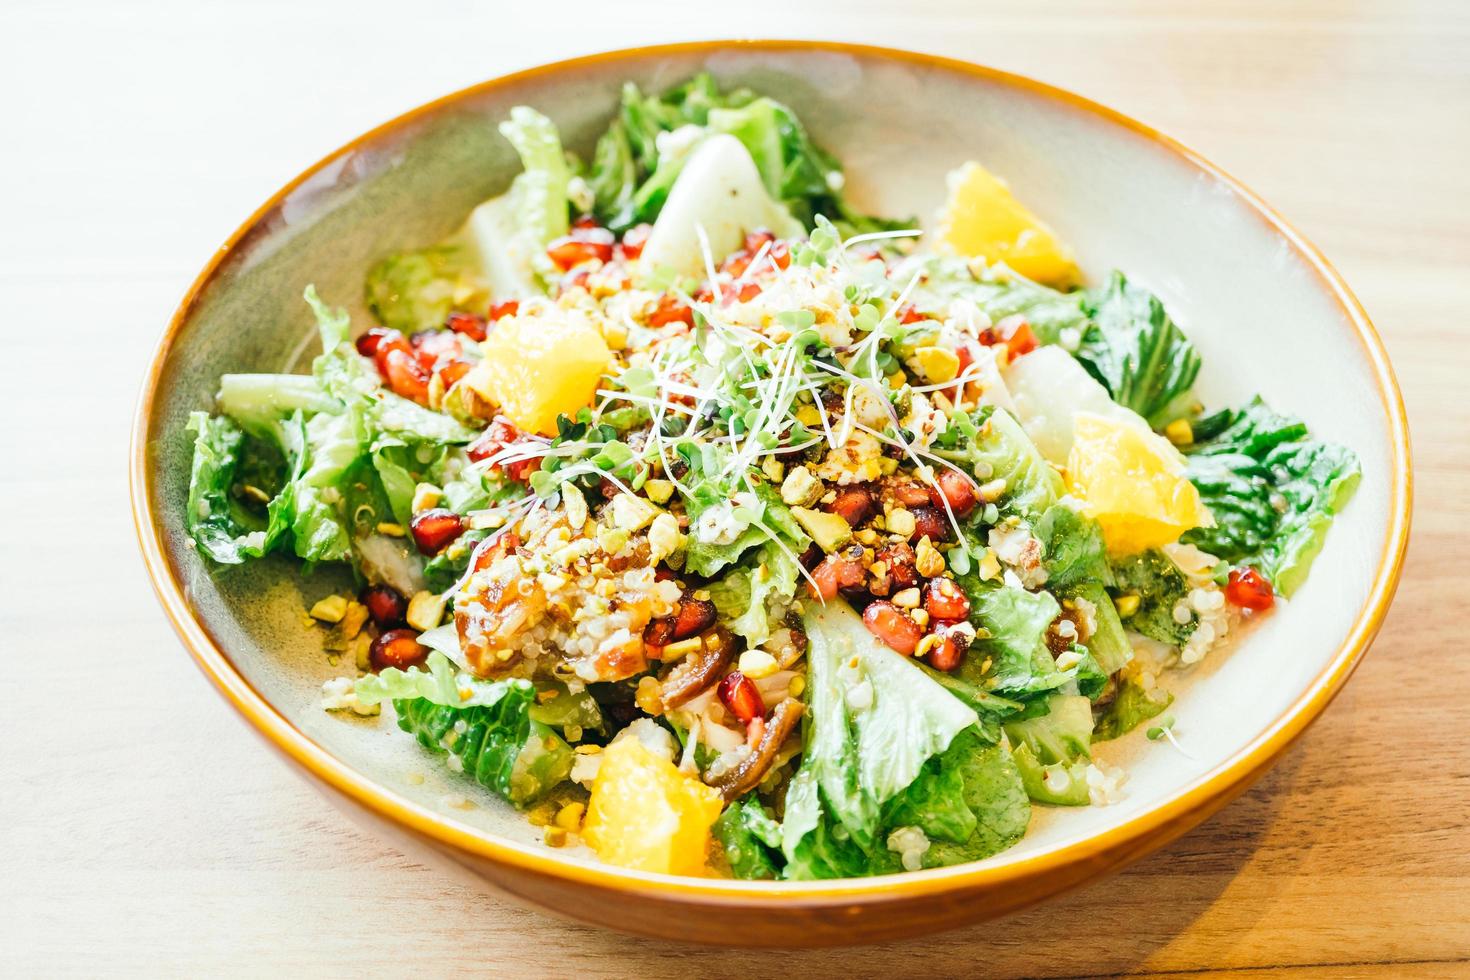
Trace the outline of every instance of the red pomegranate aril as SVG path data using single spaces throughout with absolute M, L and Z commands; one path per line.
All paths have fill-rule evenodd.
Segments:
M 929 319 L 926 315 L 920 313 L 911 305 L 907 305 L 899 310 L 898 317 L 900 324 L 908 324 Z
M 718 696 L 727 709 L 747 725 L 764 715 L 764 703 L 754 683 L 739 671 L 735 671 L 723 678 L 717 688 Z
M 644 223 L 631 228 L 624 234 L 621 244 L 622 251 L 625 258 L 634 259 L 639 258 L 652 230 L 652 224 Z
M 859 588 L 865 580 L 865 574 L 862 564 L 858 561 L 831 555 L 824 559 L 811 573 L 814 584 L 809 583 L 809 587 L 816 596 L 824 601 L 835 598 L 840 590 Z
M 385 583 L 366 587 L 360 595 L 360 600 L 367 609 L 371 619 L 380 629 L 387 630 L 402 625 L 407 611 L 407 600 L 400 592 Z
M 409 346 L 399 330 L 377 327 L 369 330 L 357 338 L 355 344 L 357 351 L 362 355 L 368 357 L 377 357 L 382 353 L 386 353 L 386 349 L 396 349 L 409 350 Z
M 910 538 L 916 541 L 926 536 L 934 543 L 948 540 L 951 535 L 951 528 L 945 514 L 941 509 L 926 505 L 912 508 L 911 512 L 915 520 L 915 530 Z
M 435 508 L 417 513 L 410 522 L 410 531 L 419 550 L 426 555 L 436 555 L 462 534 L 465 528 L 463 518 L 454 512 L 444 508 Z
M 479 550 L 472 562 L 474 572 L 478 572 L 490 567 L 499 559 L 515 551 L 520 547 L 521 541 L 518 534 L 514 532 L 506 532 L 493 540 L 491 544 Z
M 674 615 L 673 636 L 675 640 L 684 639 L 703 632 L 714 625 L 717 617 L 717 609 L 712 601 L 686 597 L 681 599 Z
M 417 633 L 410 629 L 393 629 L 383 633 L 371 644 L 369 658 L 372 668 L 377 671 L 389 668 L 404 670 L 424 663 L 430 651 L 428 647 L 418 642 Z
M 963 634 L 950 630 L 947 623 L 934 631 L 938 639 L 925 657 L 932 668 L 947 672 L 956 669 L 960 664 L 967 649 L 967 644 L 961 641 Z
M 930 580 L 925 589 L 924 600 L 924 607 L 934 620 L 967 620 L 970 610 L 970 603 L 964 592 L 953 580 L 941 576 Z
M 1010 358 L 1015 359 L 1036 349 L 1040 345 L 1037 337 L 1023 315 L 1013 314 L 1002 319 L 982 334 L 982 341 L 990 345 L 1005 345 Z
M 613 234 L 605 229 L 593 227 L 578 227 L 572 234 L 555 240 L 548 245 L 547 254 L 558 269 L 564 272 L 587 262 L 598 261 L 605 264 L 612 259 L 614 240 Z
M 890 601 L 878 600 L 869 604 L 863 611 L 862 619 L 869 631 L 897 652 L 906 656 L 912 655 L 923 635 L 923 629 Z
M 681 322 L 692 328 L 694 324 L 694 317 L 693 310 L 672 294 L 664 294 L 659 300 L 656 307 L 647 317 L 648 326 L 658 327 L 677 322 Z
M 922 484 L 906 480 L 890 482 L 889 488 L 895 501 L 907 508 L 924 505 L 930 502 L 929 488 Z
M 590 214 L 584 214 L 577 217 L 572 223 L 572 227 L 577 230 L 595 229 L 600 227 L 595 217 Z
M 415 332 L 409 339 L 413 349 L 420 354 L 427 354 L 436 357 L 458 357 L 463 351 L 463 346 L 454 331 L 447 329 L 434 329 Z
M 466 336 L 477 342 L 484 341 L 487 336 L 487 322 L 485 318 L 470 313 L 456 312 L 450 314 L 446 321 L 446 327 L 455 333 Z
M 899 542 L 888 546 L 877 553 L 876 560 L 884 563 L 887 568 L 887 574 L 894 591 L 916 586 L 920 580 L 916 567 L 916 556 L 911 546 L 905 542 Z
M 492 322 L 497 321 L 507 316 L 515 316 L 518 312 L 519 304 L 518 300 L 512 299 L 492 304 L 488 312 L 488 320 Z
M 388 385 L 396 394 L 422 404 L 427 404 L 430 373 L 411 353 L 401 350 L 393 349 L 388 351 L 381 364 L 382 373 Z
M 493 456 L 509 445 L 521 439 L 521 432 L 511 423 L 502 417 L 497 417 L 477 439 L 466 447 L 466 455 L 473 462 L 480 462 Z
M 446 391 L 465 376 L 473 366 L 468 361 L 455 360 L 446 365 L 437 372 Z
M 1231 569 L 1224 592 L 1227 600 L 1238 607 L 1255 611 L 1263 611 L 1271 608 L 1274 604 L 1274 591 L 1269 581 L 1253 567 Z
M 747 233 L 743 241 L 743 249 L 753 257 L 766 243 L 775 243 L 775 234 L 769 230 L 760 229 Z
M 977 488 L 971 480 L 956 471 L 945 469 L 936 475 L 937 488 L 929 487 L 930 500 L 934 507 L 942 511 L 946 501 L 956 517 L 964 517 L 973 510 L 977 502 Z
M 842 517 L 850 527 L 857 528 L 873 514 L 877 503 L 876 496 L 870 487 L 859 485 L 838 489 L 834 500 L 827 508 L 830 512 Z
M 781 241 L 776 241 L 770 248 L 769 255 L 776 267 L 783 270 L 789 268 L 791 261 L 790 249 L 788 243 Z

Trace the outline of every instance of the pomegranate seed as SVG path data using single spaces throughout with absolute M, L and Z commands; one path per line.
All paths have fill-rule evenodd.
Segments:
M 372 620 L 380 629 L 386 630 L 403 624 L 407 609 L 407 599 L 395 589 L 385 584 L 366 587 L 360 595 L 360 600 L 367 609 Z
M 915 530 L 910 540 L 918 540 L 926 536 L 934 543 L 948 540 L 951 534 L 951 529 L 946 516 L 943 511 L 932 506 L 919 506 L 911 509 L 915 522 Z
M 930 502 L 930 495 L 927 487 L 920 483 L 904 480 L 890 483 L 889 488 L 895 500 L 907 508 L 924 505 Z
M 893 588 L 899 590 L 916 586 L 919 581 L 916 565 L 916 555 L 907 542 L 899 542 L 888 546 L 877 553 L 876 560 L 884 563 L 888 570 L 887 574 Z
M 356 339 L 356 350 L 364 356 L 375 357 L 395 347 L 406 351 L 410 349 L 402 334 L 398 331 L 393 329 L 377 327 L 369 330 Z M 383 348 L 386 342 L 387 348 Z
M 769 230 L 761 229 L 747 233 L 743 242 L 743 249 L 753 257 L 766 243 L 775 243 L 775 234 Z
M 421 363 L 427 356 L 430 366 L 441 358 L 456 358 L 462 354 L 463 346 L 454 331 L 443 329 L 417 331 L 409 338 L 412 348 L 419 356 Z
M 466 375 L 472 366 L 468 361 L 456 360 L 446 365 L 437 372 L 446 391 Z
M 768 254 L 776 266 L 780 269 L 784 270 L 789 268 L 791 260 L 789 244 L 783 241 L 777 241 L 772 245 Z
M 764 715 L 764 703 L 754 683 L 740 672 L 735 671 L 723 678 L 718 686 L 717 693 L 724 705 L 744 723 L 748 725 Z
M 372 643 L 369 653 L 370 662 L 374 670 L 380 671 L 390 667 L 404 670 L 424 663 L 430 651 L 428 647 L 418 642 L 416 631 L 409 629 L 394 629 L 383 633 Z
M 960 665 L 968 645 L 963 640 L 964 635 L 951 629 L 952 624 L 945 623 L 938 626 L 933 632 L 940 639 L 925 656 L 931 667 L 943 671 L 952 671 Z
M 823 560 L 811 573 L 815 585 L 808 584 L 815 596 L 825 601 L 834 598 L 840 590 L 860 588 L 864 581 L 865 573 L 861 562 L 832 555 Z
M 518 300 L 512 299 L 492 304 L 488 312 L 488 319 L 491 321 L 497 321 L 507 316 L 513 316 L 517 314 L 519 305 Z
M 385 379 L 392 390 L 399 395 L 421 404 L 427 404 L 430 376 L 428 370 L 408 352 L 396 348 L 388 351 L 382 362 L 381 368 Z
M 1021 314 L 1013 314 L 1002 319 L 992 327 L 984 331 L 981 336 L 982 342 L 991 345 L 1004 345 L 1007 349 L 1010 359 L 1014 359 L 1035 350 L 1039 346 L 1039 342 L 1026 319 Z
M 977 502 L 977 489 L 972 481 L 956 471 L 945 469 L 936 476 L 937 488 L 928 488 L 930 500 L 934 507 L 942 511 L 945 500 L 956 517 L 963 518 L 973 510 Z
M 923 634 L 921 627 L 901 611 L 897 606 L 886 600 L 878 600 L 869 604 L 863 611 L 862 619 L 868 630 L 894 650 L 906 656 L 912 655 Z
M 473 341 L 480 342 L 487 338 L 487 322 L 485 318 L 469 313 L 456 312 L 450 314 L 446 322 L 446 327 L 455 333 L 470 337 Z
M 600 227 L 595 217 L 589 214 L 583 214 L 576 218 L 572 223 L 572 227 L 578 230 L 595 229 Z
M 712 601 L 686 597 L 680 601 L 674 616 L 673 636 L 675 640 L 687 638 L 703 632 L 713 626 L 717 617 L 717 609 Z
M 1271 608 L 1274 604 L 1274 592 L 1269 581 L 1254 568 L 1246 568 L 1231 569 L 1224 592 L 1228 601 L 1239 607 L 1256 611 L 1263 611 Z
M 924 607 L 934 620 L 967 620 L 970 610 L 970 603 L 964 592 L 952 579 L 937 577 L 928 582 L 925 590 Z
M 630 228 L 623 236 L 621 246 L 624 257 L 628 259 L 635 259 L 639 257 L 645 245 L 652 230 L 652 224 L 644 223 Z
M 672 294 L 664 294 L 660 298 L 656 307 L 647 317 L 647 322 L 649 326 L 657 327 L 676 322 L 681 322 L 692 328 L 694 324 L 694 317 L 693 310 Z
M 748 281 L 739 284 L 739 288 L 724 292 L 723 304 L 728 305 L 735 302 L 746 302 L 761 294 L 762 288 L 758 282 Z
M 594 260 L 604 264 L 612 260 L 614 241 L 613 234 L 605 229 L 594 227 L 578 227 L 569 235 L 552 241 L 547 248 L 547 254 L 560 271 L 565 271 Z
M 410 529 L 415 542 L 421 553 L 428 555 L 436 555 L 464 532 L 464 522 L 461 516 L 445 508 L 435 508 L 417 513 L 410 522 Z
M 834 500 L 828 507 L 829 511 L 843 518 L 850 527 L 858 527 L 874 512 L 877 503 L 876 496 L 871 487 L 864 485 L 859 485 L 838 489 Z
M 920 313 L 911 305 L 906 305 L 898 312 L 898 319 L 901 324 L 908 324 L 929 319 L 929 317 Z

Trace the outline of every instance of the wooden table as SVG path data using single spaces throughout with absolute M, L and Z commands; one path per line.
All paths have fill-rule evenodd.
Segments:
M 0 709 L 0 974 L 432 974 L 491 970 L 519 975 L 753 976 L 822 974 L 1175 975 L 1256 969 L 1265 977 L 1470 975 L 1470 688 L 1463 561 L 1470 530 L 1470 11 L 1460 2 L 1113 0 L 1109 3 L 817 2 L 526 4 L 315 4 L 8 2 L 0 10 L 0 288 L 7 388 L 0 438 L 3 705 Z M 908 944 L 818 953 L 715 952 L 626 939 L 501 903 L 359 831 L 272 757 L 203 681 L 165 624 L 140 570 L 127 511 L 124 459 L 129 415 L 147 356 L 172 307 L 208 254 L 263 197 L 323 153 L 393 113 L 478 79 L 573 52 L 713 34 L 789 34 L 877 41 L 985 61 L 1079 90 L 1178 135 L 1257 189 L 1326 250 L 1375 316 L 1399 371 L 1415 429 L 1419 508 L 1400 596 L 1371 655 L 1334 706 L 1264 782 L 1192 835 L 1108 881 L 1006 920 Z

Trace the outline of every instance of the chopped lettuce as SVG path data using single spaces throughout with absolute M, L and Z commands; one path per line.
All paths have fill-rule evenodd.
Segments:
M 808 721 L 802 764 L 788 789 L 781 843 L 789 877 L 830 877 L 853 873 L 853 869 L 891 870 L 897 859 L 883 845 L 881 807 L 915 781 L 929 758 L 946 750 L 957 734 L 977 723 L 977 714 L 934 682 L 917 665 L 879 643 L 846 604 L 835 600 L 808 612 L 805 623 L 808 640 Z
M 1018 769 L 1010 754 L 998 745 L 985 742 L 973 727 L 957 735 L 947 750 L 929 761 L 917 779 L 885 810 L 885 823 L 891 827 L 916 826 L 931 840 L 923 856 L 923 867 L 936 867 L 983 859 L 1010 847 L 1024 836 L 1031 814 L 1030 803 Z
M 1020 699 L 1051 691 L 1067 683 L 1071 675 L 1058 669 L 1045 641 L 1045 632 L 1061 611 L 1056 599 L 1047 592 L 1030 592 L 1017 586 L 999 585 L 962 576 L 959 581 L 971 602 L 971 621 L 976 627 L 977 637 L 958 672 L 961 678 L 1003 697 Z
M 188 430 L 196 434 L 187 508 L 189 532 L 201 554 L 223 564 L 238 564 L 249 558 L 258 557 L 270 550 L 290 526 L 293 510 L 291 481 L 270 499 L 264 521 L 257 515 L 252 515 L 234 494 L 246 439 L 239 426 L 227 417 L 211 417 L 203 412 L 193 412 L 188 423 Z
M 574 757 L 570 746 L 546 722 L 536 719 L 536 688 L 529 681 L 517 679 L 489 682 L 455 670 L 450 660 L 435 650 L 426 662 L 427 670 L 412 668 L 406 672 L 390 668 L 376 675 L 366 675 L 356 682 L 357 699 L 369 705 L 392 699 L 400 727 L 433 753 L 445 752 L 458 761 L 456 768 L 521 808 L 538 801 L 568 778 Z
M 1131 731 L 1143 722 L 1162 713 L 1173 700 L 1172 695 L 1158 687 L 1146 691 L 1134 678 L 1126 677 L 1121 680 L 1113 700 L 1097 714 L 1092 737 L 1093 742 L 1115 739 Z
M 780 825 L 762 808 L 758 800 L 752 794 L 730 805 L 711 828 L 714 836 L 721 846 L 733 875 L 741 879 L 776 879 L 779 875 L 782 861 Z
M 856 213 L 842 193 L 843 175 L 839 164 L 812 141 L 795 115 L 783 104 L 741 88 L 722 93 L 710 75 L 703 73 L 661 95 L 646 95 L 632 82 L 624 86 L 618 115 L 598 142 L 586 180 L 596 196 L 593 211 L 600 221 L 617 232 L 657 218 L 693 147 L 712 134 L 727 134 L 739 140 L 751 154 L 767 192 L 807 228 L 813 227 L 817 215 L 827 216 L 848 234 L 883 230 L 903 225 Z
M 461 244 L 449 243 L 393 254 L 381 260 L 370 269 L 365 280 L 365 299 L 367 306 L 383 326 L 407 333 L 443 327 L 449 314 L 457 309 L 482 312 L 487 291 L 478 281 L 471 251 Z M 481 301 L 472 306 L 469 299 Z
M 1012 753 L 1028 796 L 1038 802 L 1059 805 L 1086 805 L 1091 801 L 1086 779 L 1086 768 L 1090 765 L 1093 718 L 1091 703 L 1085 696 L 1054 694 L 1043 702 L 1044 712 L 1006 723 L 1005 731 L 1013 747 Z
M 1112 566 L 1115 582 L 1114 595 L 1136 595 L 1140 599 L 1137 609 L 1125 622 L 1126 627 L 1156 641 L 1181 647 L 1194 632 L 1197 620 L 1192 611 L 1184 624 L 1174 618 L 1174 610 L 1186 597 L 1188 590 L 1183 572 L 1165 555 L 1155 549 L 1113 561 Z
M 1034 535 L 1042 544 L 1044 566 L 1047 572 L 1046 585 L 1054 591 L 1086 583 L 1112 584 L 1112 574 L 1107 561 L 1105 546 L 1100 525 L 1062 503 L 1047 508 L 1035 525 Z
M 693 487 L 685 499 L 691 530 L 685 552 L 685 569 L 694 574 L 711 577 L 737 561 L 748 551 L 774 538 L 794 555 L 799 555 L 810 543 L 810 538 L 796 522 L 790 510 L 766 484 L 759 485 L 753 496 L 743 493 L 733 500 L 712 480 Z M 707 515 L 709 520 L 731 529 L 729 534 L 710 534 L 702 532 L 700 522 Z M 729 541 L 720 540 L 728 535 Z
M 1195 443 L 1186 448 L 1190 477 L 1215 516 L 1216 526 L 1189 531 L 1184 540 L 1236 565 L 1249 565 L 1261 570 L 1278 592 L 1288 596 L 1301 584 L 1323 544 L 1333 517 L 1350 499 L 1362 477 L 1357 457 L 1343 446 L 1311 440 L 1305 425 L 1296 419 L 1275 413 L 1258 397 L 1239 410 L 1225 410 L 1197 423 Z
M 1017 421 L 1004 409 L 996 408 L 983 417 L 975 434 L 967 440 L 967 445 L 957 453 L 946 453 L 953 458 L 956 454 L 970 465 L 977 478 L 984 482 L 1000 479 L 1005 480 L 1004 489 L 996 502 L 1001 514 L 1037 518 L 1055 503 L 1063 491 L 1062 477 L 1043 457 Z
M 977 278 L 968 261 L 959 257 L 923 255 L 907 260 L 907 265 L 924 274 L 922 280 L 912 294 L 916 308 L 923 310 L 943 310 L 955 299 L 971 303 L 991 321 L 996 322 L 1014 315 L 1022 316 L 1042 343 L 1058 343 L 1064 330 L 1073 330 L 1080 336 L 1090 322 L 1084 303 L 1087 294 L 1081 292 L 1063 293 L 1011 273 L 1004 276 L 987 275 Z
M 1117 403 L 1138 413 L 1157 429 L 1193 410 L 1192 387 L 1202 364 L 1197 351 L 1168 314 L 1160 300 L 1150 292 L 1128 282 L 1122 274 L 1115 271 L 1107 285 L 1090 297 L 1091 324 L 1084 333 L 1074 356 L 1110 393 Z
M 764 643 L 772 634 L 772 614 L 791 600 L 796 593 L 799 576 L 797 560 L 789 552 L 768 544 L 758 551 L 751 566 L 735 568 L 709 586 L 711 598 L 721 616 L 727 619 L 731 630 L 744 638 L 748 647 L 755 648 Z

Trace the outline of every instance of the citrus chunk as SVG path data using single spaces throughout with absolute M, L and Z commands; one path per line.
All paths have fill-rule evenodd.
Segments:
M 1059 287 L 1074 284 L 1079 276 L 1072 253 L 1037 216 L 1015 199 L 1006 183 L 976 162 L 970 161 L 949 175 L 950 197 L 939 217 L 938 238 L 943 247 L 968 257 L 981 257 L 990 263 L 1002 262 L 1019 274 L 1040 283 Z
M 1073 419 L 1073 442 L 1068 458 L 1066 480 L 1069 492 L 1081 500 L 1083 512 L 1100 524 L 1109 552 L 1115 555 L 1131 554 L 1170 543 L 1190 528 L 1214 525 L 1213 517 L 1202 502 L 1194 485 L 1186 478 L 1183 456 L 1165 439 L 1138 424 L 1089 412 L 1077 412 Z
M 696 876 L 704 873 L 710 840 L 710 828 L 722 810 L 723 802 L 719 791 L 683 773 L 670 762 L 652 753 L 636 736 L 619 740 L 605 750 L 593 786 L 582 836 L 604 862 L 638 870 Z
M 555 319 L 549 317 L 515 316 L 500 319 L 482 345 L 484 359 L 466 378 L 466 382 L 498 406 L 501 413 L 523 431 L 555 436 L 557 415 L 575 416 L 577 410 L 591 405 L 602 374 L 608 370 L 611 354 L 600 332 L 589 322 L 577 318 Z

